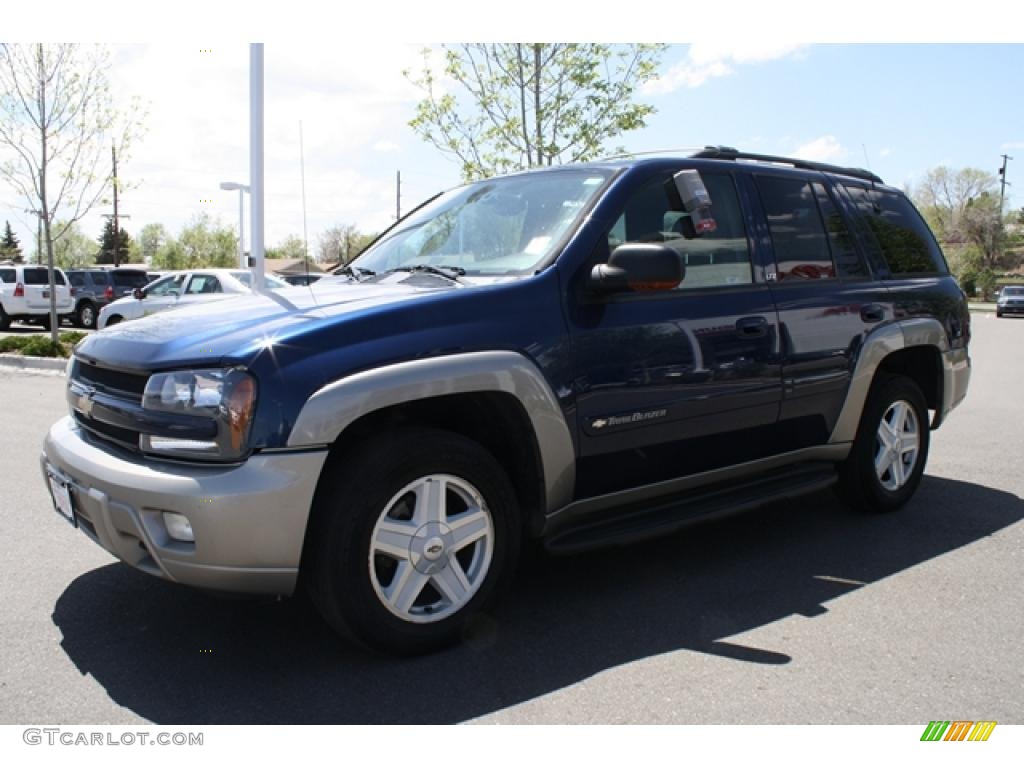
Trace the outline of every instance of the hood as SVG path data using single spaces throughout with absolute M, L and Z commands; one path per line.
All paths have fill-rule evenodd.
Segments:
M 437 280 L 428 286 L 419 283 L 410 285 L 403 275 L 395 275 L 370 284 L 321 281 L 310 286 L 276 290 L 261 294 L 244 294 L 217 301 L 160 312 L 141 319 L 123 322 L 89 336 L 76 347 L 75 356 L 104 363 L 114 368 L 149 371 L 183 365 L 209 365 L 224 358 L 242 361 L 260 349 L 267 338 L 283 341 L 317 329 L 401 303 L 427 300 L 459 288 Z

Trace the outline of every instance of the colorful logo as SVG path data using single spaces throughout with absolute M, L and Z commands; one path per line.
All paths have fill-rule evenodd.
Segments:
M 926 728 L 920 739 L 922 741 L 987 741 L 996 726 L 996 721 L 931 721 Z

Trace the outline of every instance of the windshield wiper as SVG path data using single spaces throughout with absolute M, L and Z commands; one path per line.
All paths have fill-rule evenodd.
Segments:
M 414 265 L 402 266 L 387 270 L 388 273 L 395 272 L 426 273 L 439 275 L 457 283 L 466 284 L 461 278 L 467 271 L 463 268 L 457 266 L 418 264 Z
M 361 278 L 361 276 L 370 277 L 375 276 L 377 273 L 372 270 L 348 264 L 337 271 L 336 274 L 344 274 L 349 276 L 358 282 Z

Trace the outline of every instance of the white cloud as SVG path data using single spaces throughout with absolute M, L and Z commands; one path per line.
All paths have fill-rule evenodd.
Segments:
M 727 76 L 733 73 L 737 65 L 755 64 L 789 57 L 802 51 L 806 46 L 801 44 L 783 43 L 752 43 L 740 45 L 705 43 L 696 43 L 691 45 L 684 60 L 668 69 L 657 79 L 646 84 L 643 89 L 646 94 L 667 94 L 682 88 L 695 88 L 714 78 Z
M 268 44 L 264 50 L 266 242 L 272 246 L 290 234 L 301 234 L 303 228 L 299 125 L 302 120 L 308 229 L 311 251 L 319 232 L 338 223 L 353 223 L 365 230 L 378 230 L 388 224 L 394 212 L 394 167 L 374 166 L 374 154 L 398 150 L 409 137 L 408 119 L 419 93 L 401 73 L 420 64 L 420 46 L 377 41 L 363 45 L 316 46 L 281 43 Z M 122 206 L 132 217 L 126 226 L 134 233 L 147 222 L 160 221 L 173 233 L 194 216 L 205 211 L 232 227 L 237 226 L 238 197 L 218 190 L 220 181 L 248 181 L 249 168 L 249 46 L 229 43 L 202 54 L 198 45 L 145 45 L 116 49 L 111 74 L 115 93 L 143 95 L 149 105 L 148 130 L 119 168 L 127 181 L 138 185 L 124 194 Z M 99 231 L 104 210 L 96 211 L 81 225 L 86 232 Z
M 826 135 L 813 140 L 798 147 L 791 153 L 793 157 L 805 160 L 824 162 L 840 160 L 847 152 L 833 135 Z

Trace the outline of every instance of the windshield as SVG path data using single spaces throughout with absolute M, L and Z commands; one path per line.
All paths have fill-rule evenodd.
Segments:
M 405 219 L 353 262 L 354 267 L 376 273 L 420 265 L 455 267 L 463 269 L 467 275 L 521 275 L 530 273 L 543 264 L 608 178 L 606 171 L 576 169 L 491 179 L 455 189 L 445 193 Z
M 287 283 L 271 275 L 265 274 L 264 277 L 265 286 L 273 290 L 290 287 Z M 245 271 L 234 271 L 230 273 L 234 277 L 246 287 L 251 289 L 252 285 L 252 276 L 251 272 Z
M 1024 296 L 1024 287 L 1005 287 L 1002 291 L 1002 295 L 1007 296 Z

